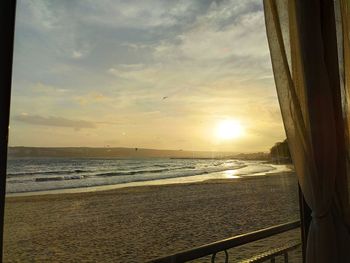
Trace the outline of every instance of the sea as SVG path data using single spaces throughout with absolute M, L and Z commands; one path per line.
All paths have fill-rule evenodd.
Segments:
M 250 176 L 260 176 L 268 174 L 274 174 L 291 171 L 290 166 L 286 165 L 271 164 L 264 161 L 252 161 L 232 159 L 166 159 L 159 158 L 137 159 L 121 159 L 73 158 L 9 158 L 7 168 L 7 179 L 6 190 L 7 194 L 34 193 L 53 193 L 61 191 L 76 192 L 119 188 L 132 186 L 198 182 L 213 179 L 233 179 Z

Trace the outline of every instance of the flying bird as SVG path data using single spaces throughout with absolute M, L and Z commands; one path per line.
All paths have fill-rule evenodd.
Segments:
M 168 99 L 170 97 L 174 96 L 183 91 L 183 90 L 189 88 L 186 86 L 182 86 L 184 87 L 181 87 L 177 89 L 176 89 L 172 92 L 166 96 L 162 97 L 162 100 Z

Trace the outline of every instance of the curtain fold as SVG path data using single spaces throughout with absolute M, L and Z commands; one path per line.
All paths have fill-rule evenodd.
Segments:
M 342 37 L 342 42 L 337 41 L 336 24 L 333 1 L 329 0 L 313 0 L 308 1 L 298 0 L 264 0 L 264 8 L 267 33 L 276 87 L 284 124 L 291 153 L 299 183 L 306 201 L 312 210 L 312 220 L 309 231 L 306 258 L 306 262 L 350 262 L 349 203 L 349 177 L 350 171 L 349 130 L 348 119 L 350 110 L 348 101 L 349 95 L 344 98 L 344 94 L 349 94 L 349 4 L 349 0 L 340 0 Z M 338 51 L 339 47 L 342 51 L 343 57 L 338 62 Z M 340 68 L 344 68 L 342 77 Z M 339 68 L 339 62 L 343 63 Z
M 350 0 L 341 0 L 336 2 L 338 7 L 340 8 L 340 19 L 339 23 L 340 33 L 340 51 L 341 49 L 340 68 L 341 68 L 340 75 L 342 83 L 341 83 L 343 98 L 343 107 L 345 130 L 345 135 L 346 145 L 350 146 Z M 347 188 L 348 195 L 343 194 L 341 203 L 344 213 L 344 220 L 346 221 L 349 232 L 350 230 L 350 206 L 348 205 L 350 201 L 350 148 L 348 147 L 346 152 L 347 162 L 347 184 L 342 186 Z

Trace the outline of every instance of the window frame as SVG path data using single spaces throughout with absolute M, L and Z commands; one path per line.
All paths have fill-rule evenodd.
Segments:
M 5 1 L 0 1 L 0 31 L 2 38 L 0 42 L 0 67 L 1 71 L 0 76 L 0 110 L 1 114 L 0 123 L 0 226 L 1 230 L 0 247 L 0 261 L 3 262 L 3 240 L 4 218 L 5 199 L 6 187 L 7 154 L 8 142 L 9 117 L 10 109 L 11 90 L 12 78 L 13 50 L 15 24 L 16 0 L 7 0 Z

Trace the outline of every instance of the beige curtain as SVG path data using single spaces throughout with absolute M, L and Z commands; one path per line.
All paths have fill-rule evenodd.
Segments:
M 267 32 L 276 87 L 288 141 L 297 176 L 305 199 L 312 210 L 312 220 L 308 235 L 306 257 L 306 262 L 322 263 L 327 262 L 350 262 L 350 216 L 349 193 L 350 155 L 349 144 L 350 104 L 349 59 L 349 0 L 339 0 L 339 22 L 335 17 L 334 0 L 264 0 L 264 7 Z M 335 28 L 338 24 L 338 41 Z
M 338 10 L 339 16 L 337 25 L 340 32 L 339 36 L 340 48 L 340 53 L 341 55 L 339 60 L 341 69 L 340 73 L 341 77 L 341 83 L 343 98 L 343 109 L 346 129 L 345 130 L 345 134 L 346 142 L 348 146 L 350 145 L 350 0 L 342 0 L 336 2 Z M 347 147 L 347 175 L 350 179 L 350 147 Z M 347 220 L 348 227 L 350 224 L 350 210 L 348 207 L 347 214 Z M 350 200 L 350 181 L 349 179 L 348 188 L 348 197 Z

